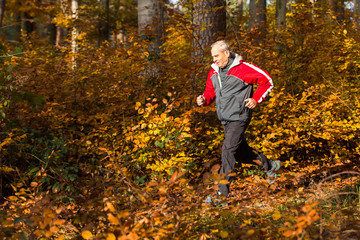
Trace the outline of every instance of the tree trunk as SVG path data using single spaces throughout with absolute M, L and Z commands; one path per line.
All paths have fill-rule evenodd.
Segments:
M 5 6 L 6 0 L 0 0 L 0 29 L 2 26 L 2 24 L 5 11 Z
M 63 39 L 66 34 L 66 30 L 58 26 L 56 26 L 56 37 L 55 44 L 56 46 L 60 46 L 60 43 L 62 39 Z
M 194 5 L 193 23 L 194 25 L 194 36 L 193 45 L 194 49 L 193 56 L 196 62 L 201 62 L 205 54 L 210 54 L 209 48 L 211 44 L 220 39 L 224 38 L 226 34 L 226 1 L 222 0 L 198 0 Z
M 104 10 L 104 15 L 102 16 L 100 16 L 99 29 L 99 45 L 101 42 L 108 41 L 109 41 L 110 31 L 110 27 L 109 23 L 110 19 L 109 20 L 110 12 L 110 0 L 102 0 L 102 2 Z
M 239 13 L 238 14 L 240 22 L 239 20 L 240 24 L 241 22 L 241 21 L 244 15 L 244 0 L 238 0 L 238 9 Z
M 345 7 L 344 0 L 329 0 L 329 3 L 331 7 L 331 10 L 332 14 L 337 18 L 335 19 L 341 23 L 344 21 L 345 17 L 344 18 L 345 11 Z
M 49 39 L 50 44 L 55 45 L 56 43 L 56 34 L 57 34 L 56 32 L 57 28 L 55 24 L 53 23 L 52 22 L 52 16 L 49 16 L 49 22 L 47 23 L 46 30 L 46 35 Z
M 249 31 L 253 33 L 253 36 L 257 43 L 258 44 L 264 39 L 266 31 L 266 0 L 250 0 L 249 9 Z
M 35 29 L 35 25 L 33 17 L 31 17 L 27 12 L 25 13 L 24 13 L 22 21 L 22 30 L 27 34 L 31 34 Z
M 354 5 L 355 19 L 355 23 L 357 28 L 360 28 L 360 0 L 354 0 Z
M 71 48 L 72 46 L 72 69 L 74 70 L 76 67 L 76 55 L 78 48 L 77 38 L 78 36 L 78 28 L 76 25 L 76 20 L 78 17 L 78 0 L 72 0 L 71 11 L 72 9 L 72 18 L 75 23 L 75 24 L 72 29 Z
M 286 19 L 286 10 L 287 0 L 276 0 L 276 23 L 277 29 L 281 29 L 285 27 Z
M 138 0 L 138 31 L 140 36 L 148 38 L 153 42 L 149 47 L 149 51 L 155 54 L 160 54 L 161 39 L 164 33 L 164 11 L 163 6 L 161 2 L 157 0 Z

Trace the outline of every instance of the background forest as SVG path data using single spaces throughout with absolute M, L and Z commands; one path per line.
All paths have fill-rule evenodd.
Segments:
M 245 1 L 203 0 L 181 0 L 177 2 L 149 0 L 0 0 L 0 239 L 309 239 L 360 239 L 360 173 L 359 169 L 360 99 L 360 0 L 255 0 Z M 248 142 L 273 160 L 280 160 L 282 165 L 276 184 L 269 186 L 258 167 L 239 163 L 227 207 L 214 207 L 204 202 L 222 180 L 218 174 L 223 136 L 222 127 L 216 116 L 214 105 L 204 108 L 196 107 L 195 98 L 204 91 L 207 73 L 211 66 L 210 45 L 218 39 L 226 39 L 234 52 L 241 53 L 244 59 L 268 71 L 273 78 L 275 86 L 268 99 L 257 107 L 247 134 Z

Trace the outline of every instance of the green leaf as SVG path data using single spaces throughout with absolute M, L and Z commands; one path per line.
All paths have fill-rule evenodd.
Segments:
M 10 72 L 14 69 L 14 65 L 9 65 L 6 70 L 8 71 L 6 72 Z

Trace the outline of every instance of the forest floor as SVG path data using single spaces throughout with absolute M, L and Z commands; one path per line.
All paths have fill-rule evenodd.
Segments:
M 260 170 L 251 171 L 249 175 L 244 178 L 238 178 L 233 181 L 230 194 L 226 201 L 229 205 L 223 208 L 224 213 L 215 210 L 215 216 L 223 220 L 218 223 L 218 231 L 212 235 L 204 235 L 210 238 L 255 239 L 360 239 L 359 225 L 360 191 L 359 187 L 360 179 L 359 167 L 351 160 L 345 163 L 338 162 L 328 166 L 324 166 L 319 163 L 304 167 L 294 166 L 293 170 L 283 169 L 278 170 L 278 177 L 275 184 L 269 186 Z

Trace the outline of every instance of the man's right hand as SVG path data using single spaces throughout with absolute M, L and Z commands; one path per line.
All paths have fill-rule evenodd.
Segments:
M 198 105 L 199 106 L 203 106 L 205 103 L 205 97 L 203 95 L 199 95 L 196 100 L 196 101 Z

